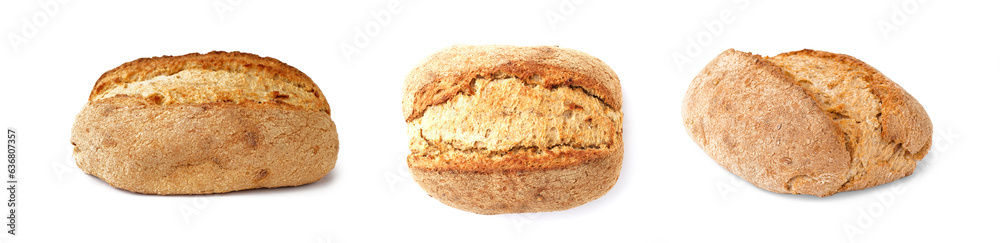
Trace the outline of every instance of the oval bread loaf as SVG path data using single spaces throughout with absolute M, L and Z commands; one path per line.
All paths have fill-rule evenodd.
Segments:
M 809 194 L 822 197 L 845 191 L 858 190 L 886 183 L 909 175 L 914 171 L 917 162 L 927 154 L 931 144 L 932 124 L 922 106 L 909 94 L 874 68 L 850 56 L 820 51 L 807 50 L 785 53 L 772 57 L 764 57 L 730 49 L 722 53 L 707 65 L 691 83 L 683 102 L 682 113 L 687 132 L 717 163 L 760 188 L 778 193 Z
M 554 211 L 572 208 L 603 196 L 617 181 L 623 157 L 621 99 L 621 89 L 617 75 L 603 62 L 582 52 L 558 47 L 473 46 L 457 45 L 440 51 L 423 60 L 406 78 L 403 97 L 403 112 L 407 122 L 411 153 L 407 160 L 412 176 L 429 195 L 452 207 L 480 214 L 494 214 Z
M 249 189 L 303 185 L 319 180 L 334 167 L 339 149 L 336 127 L 330 116 L 330 108 L 320 89 L 302 72 L 275 59 L 240 52 L 211 52 L 206 54 L 144 58 L 127 63 L 105 73 L 96 83 L 84 108 L 78 115 L 72 131 L 73 154 L 79 167 L 85 172 L 102 179 L 114 187 L 145 194 L 207 194 Z

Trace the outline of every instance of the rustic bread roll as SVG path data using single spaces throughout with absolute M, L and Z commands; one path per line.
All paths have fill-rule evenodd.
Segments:
M 687 132 L 717 163 L 760 188 L 778 193 L 809 194 L 822 197 L 845 191 L 858 190 L 886 183 L 909 175 L 914 171 L 917 161 L 925 156 L 931 144 L 932 124 L 922 106 L 909 94 L 874 68 L 857 59 L 846 55 L 810 50 L 785 53 L 772 57 L 764 57 L 730 49 L 722 53 L 707 65 L 691 83 L 683 102 L 682 114 Z
M 623 158 L 621 92 L 618 76 L 603 62 L 582 52 L 558 47 L 473 46 L 457 45 L 440 51 L 423 60 L 406 78 L 404 89 L 403 110 L 410 138 L 408 165 L 415 180 L 431 196 L 452 207 L 480 214 L 493 214 L 555 211 L 572 208 L 603 196 L 616 183 Z
M 303 185 L 319 180 L 334 167 L 339 148 L 338 137 L 328 104 L 320 89 L 304 73 L 275 59 L 237 52 L 213 52 L 205 54 L 194 54 L 137 59 L 104 73 L 95 84 L 87 104 L 76 118 L 71 139 L 77 164 L 83 171 L 102 179 L 113 186 L 135 192 L 149 194 L 199 194 L 218 193 L 255 188 L 266 188 Z

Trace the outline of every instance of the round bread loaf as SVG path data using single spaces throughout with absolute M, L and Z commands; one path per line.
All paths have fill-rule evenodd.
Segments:
M 303 185 L 319 180 L 334 167 L 339 149 L 338 137 L 328 103 L 319 88 L 304 73 L 275 59 L 240 52 L 213 52 L 205 54 L 143 58 L 127 63 L 105 73 L 97 81 L 86 105 L 76 118 L 71 139 L 77 164 L 83 171 L 102 179 L 114 187 L 145 194 L 209 194 L 256 188 L 266 188 Z
M 452 207 L 480 214 L 497 214 L 554 211 L 572 208 L 603 196 L 617 182 L 623 157 L 621 98 L 621 89 L 617 75 L 603 62 L 582 52 L 558 47 L 475 46 L 457 45 L 440 51 L 423 60 L 406 78 L 403 97 L 403 113 L 408 126 L 411 153 L 407 160 L 412 176 L 429 195 Z
M 932 124 L 923 107 L 909 94 L 874 68 L 850 56 L 820 51 L 807 50 L 785 53 L 772 57 L 764 57 L 730 49 L 722 53 L 707 65 L 691 83 L 683 102 L 682 113 L 687 132 L 700 147 L 719 164 L 758 187 L 772 192 L 815 195 L 822 197 L 845 191 L 858 190 L 886 183 L 910 175 L 914 170 L 918 161 L 926 155 L 931 145 Z

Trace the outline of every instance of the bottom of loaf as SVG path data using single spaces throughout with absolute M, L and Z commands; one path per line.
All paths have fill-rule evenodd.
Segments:
M 432 197 L 451 207 L 479 214 L 499 214 L 544 212 L 565 210 L 579 206 L 603 196 L 615 185 L 620 173 L 623 157 L 620 149 L 608 156 L 583 162 L 570 166 L 548 169 L 524 171 L 496 171 L 492 172 L 437 170 L 411 167 L 410 170 L 417 183 Z

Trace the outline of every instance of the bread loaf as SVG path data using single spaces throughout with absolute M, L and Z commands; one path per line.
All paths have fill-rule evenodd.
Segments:
M 858 190 L 886 183 L 911 174 L 919 161 L 927 154 L 931 144 L 932 124 L 922 106 L 909 94 L 874 68 L 850 56 L 814 50 L 805 50 L 785 53 L 772 57 L 764 57 L 730 49 L 722 53 L 708 64 L 691 83 L 683 101 L 682 114 L 687 132 L 717 163 L 760 188 L 778 193 L 809 194 L 822 197 L 845 191 Z
M 144 58 L 127 63 L 105 73 L 99 78 L 90 94 L 89 101 L 77 117 L 72 132 L 73 154 L 80 169 L 105 181 L 115 187 L 144 194 L 209 194 L 248 189 L 293 186 L 311 183 L 322 178 L 334 167 L 339 148 L 338 137 L 326 98 L 308 76 L 298 70 L 275 59 L 237 52 L 211 52 L 206 54 Z
M 569 209 L 600 197 L 613 187 L 618 177 L 623 157 L 621 99 L 621 89 L 617 75 L 603 62 L 582 52 L 558 47 L 473 46 L 457 45 L 440 51 L 424 59 L 406 78 L 403 97 L 403 112 L 407 122 L 411 153 L 407 160 L 412 176 L 429 195 L 452 207 L 480 214 L 496 214 L 553 211 Z

